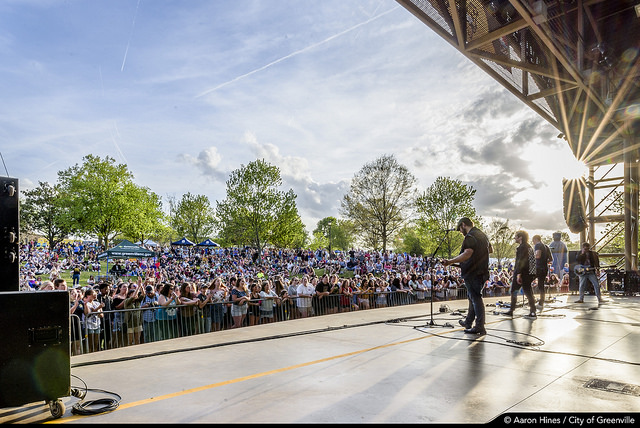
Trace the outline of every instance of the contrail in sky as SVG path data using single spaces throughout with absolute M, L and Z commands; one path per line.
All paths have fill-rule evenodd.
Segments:
M 128 164 L 127 160 L 122 151 L 115 138 L 113 133 L 111 133 L 112 140 L 117 151 L 120 155 L 125 164 Z M 115 121 L 114 124 L 115 133 L 119 140 L 120 136 L 119 131 L 117 127 L 117 123 Z
M 128 52 L 128 51 L 135 27 L 135 23 L 140 3 L 141 0 L 138 0 L 137 6 L 135 11 L 133 20 L 131 33 L 128 41 L 124 56 L 123 61 L 121 68 L 121 73 L 124 69 L 124 68 Z
M 219 85 L 196 96 L 196 98 L 199 98 L 215 91 L 223 87 L 268 68 L 278 63 L 304 52 L 326 43 L 332 40 L 369 23 L 383 16 L 392 12 L 401 6 L 395 6 L 395 7 L 387 11 L 373 17 L 341 32 L 329 37 L 324 40 L 306 47 L 276 60 L 270 63 Z

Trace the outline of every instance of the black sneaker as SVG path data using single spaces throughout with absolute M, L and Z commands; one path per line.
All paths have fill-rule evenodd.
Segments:
M 469 324 L 467 324 L 465 319 L 460 319 L 459 322 L 460 325 L 466 329 L 470 329 L 472 326 Z
M 467 334 L 471 334 L 475 335 L 480 336 L 486 335 L 486 330 L 483 328 L 480 329 L 476 327 L 472 328 L 469 328 L 464 330 L 464 333 Z
M 574 301 L 574 303 L 583 303 L 585 302 L 581 299 Z
M 532 312 L 527 316 L 525 318 L 533 319 L 536 319 L 537 317 L 537 316 L 536 312 Z
M 508 311 L 501 314 L 508 317 L 513 317 L 514 313 L 513 311 Z

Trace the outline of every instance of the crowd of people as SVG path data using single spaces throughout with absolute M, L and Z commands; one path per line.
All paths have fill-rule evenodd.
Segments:
M 428 301 L 467 298 L 459 267 L 445 265 L 439 260 L 403 253 L 357 250 L 330 253 L 326 250 L 296 250 L 266 249 L 260 253 L 250 248 L 149 247 L 156 256 L 143 259 L 112 260 L 110 269 L 103 272 L 97 256 L 103 251 L 94 244 L 84 245 L 80 242 L 64 244 L 52 249 L 31 242 L 21 246 L 21 288 L 28 290 L 69 289 L 72 320 L 72 353 L 88 352 L 189 335 L 310 316 Z M 511 262 L 502 267 L 493 262 L 484 289 L 485 296 L 508 295 L 514 266 Z M 560 289 L 568 273 L 561 280 L 553 273 L 548 276 L 545 286 Z M 63 271 L 70 272 L 72 283 L 60 285 Z

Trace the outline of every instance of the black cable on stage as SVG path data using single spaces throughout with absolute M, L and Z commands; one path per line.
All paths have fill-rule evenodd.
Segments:
M 105 390 L 88 388 L 85 382 L 77 376 L 71 375 L 83 383 L 84 387 L 80 388 L 76 387 L 71 387 L 72 395 L 81 399 L 79 402 L 73 405 L 71 412 L 76 415 L 87 416 L 104 413 L 116 410 L 118 408 L 121 398 L 119 394 Z M 89 400 L 85 401 L 84 399 L 88 392 L 96 392 L 108 394 L 118 398 L 105 398 Z

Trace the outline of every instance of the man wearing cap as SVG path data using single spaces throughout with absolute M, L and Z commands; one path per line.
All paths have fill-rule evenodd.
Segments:
M 482 295 L 482 290 L 489 277 L 489 255 L 492 251 L 492 247 L 486 235 L 476 227 L 469 218 L 464 217 L 459 220 L 457 228 L 464 236 L 460 254 L 452 259 L 444 260 L 443 264 L 447 266 L 458 263 L 460 264 L 461 272 L 467 292 L 469 303 L 466 319 L 460 320 L 460 324 L 464 326 L 466 334 L 485 335 L 485 310 Z M 471 325 L 475 318 L 475 326 Z

